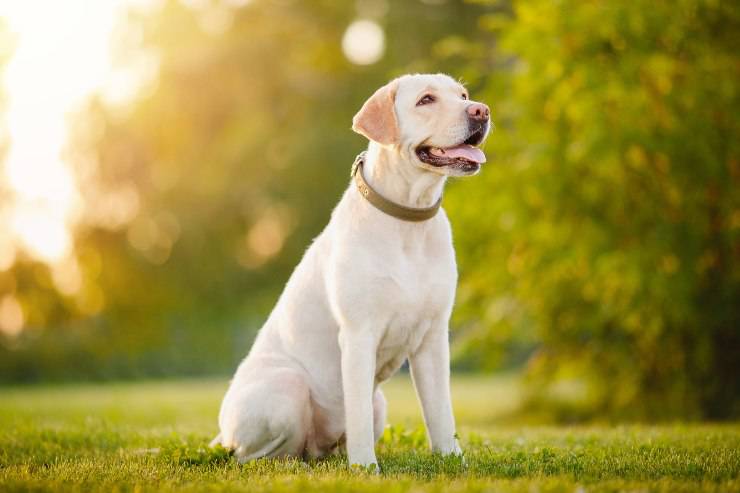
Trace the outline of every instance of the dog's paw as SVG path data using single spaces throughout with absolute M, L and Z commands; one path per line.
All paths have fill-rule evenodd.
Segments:
M 464 453 L 459 445 L 459 443 L 456 438 L 455 443 L 455 445 L 453 449 L 450 453 L 449 455 L 451 455 L 459 459 L 461 464 L 463 467 L 467 467 L 467 464 Z
M 350 464 L 350 470 L 354 472 L 369 474 L 376 474 L 374 475 L 380 474 L 380 468 L 377 462 L 373 462 L 366 464 Z

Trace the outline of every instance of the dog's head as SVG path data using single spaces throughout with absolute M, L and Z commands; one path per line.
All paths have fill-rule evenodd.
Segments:
M 414 165 L 427 170 L 450 176 L 463 176 L 477 173 L 486 157 L 478 147 L 485 139 L 490 129 L 490 116 L 488 107 L 484 104 L 471 101 L 464 86 L 446 75 L 417 74 L 404 76 L 394 80 L 377 90 L 365 103 L 353 120 L 353 130 L 381 145 L 394 147 L 403 156 Z

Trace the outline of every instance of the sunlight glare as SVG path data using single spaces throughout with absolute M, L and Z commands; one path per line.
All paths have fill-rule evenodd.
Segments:
M 73 170 L 63 156 L 68 136 L 68 120 L 91 94 L 103 89 L 113 73 L 110 49 L 110 39 L 117 22 L 129 5 L 142 4 L 142 0 L 67 0 L 60 2 L 37 0 L 25 0 L 0 4 L 0 13 L 9 27 L 15 48 L 4 73 L 4 91 L 8 98 L 5 124 L 10 138 L 3 174 L 11 193 L 10 216 L 0 228 L 7 228 L 19 246 L 35 259 L 51 264 L 61 261 L 71 253 L 72 245 L 71 228 L 80 215 L 81 199 Z

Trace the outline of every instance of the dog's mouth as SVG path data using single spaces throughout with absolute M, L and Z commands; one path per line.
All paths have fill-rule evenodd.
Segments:
M 417 157 L 423 162 L 434 167 L 449 167 L 457 169 L 464 172 L 474 172 L 478 170 L 482 164 L 486 162 L 486 157 L 482 150 L 476 146 L 481 144 L 485 138 L 487 127 L 484 125 L 474 131 L 462 142 L 454 146 L 444 148 L 435 146 L 426 145 L 422 145 L 416 148 Z

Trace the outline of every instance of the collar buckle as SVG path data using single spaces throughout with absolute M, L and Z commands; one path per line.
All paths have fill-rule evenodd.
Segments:
M 354 177 L 357 172 L 358 169 L 364 162 L 367 151 L 363 151 L 357 155 L 352 165 L 351 170 L 350 177 Z

